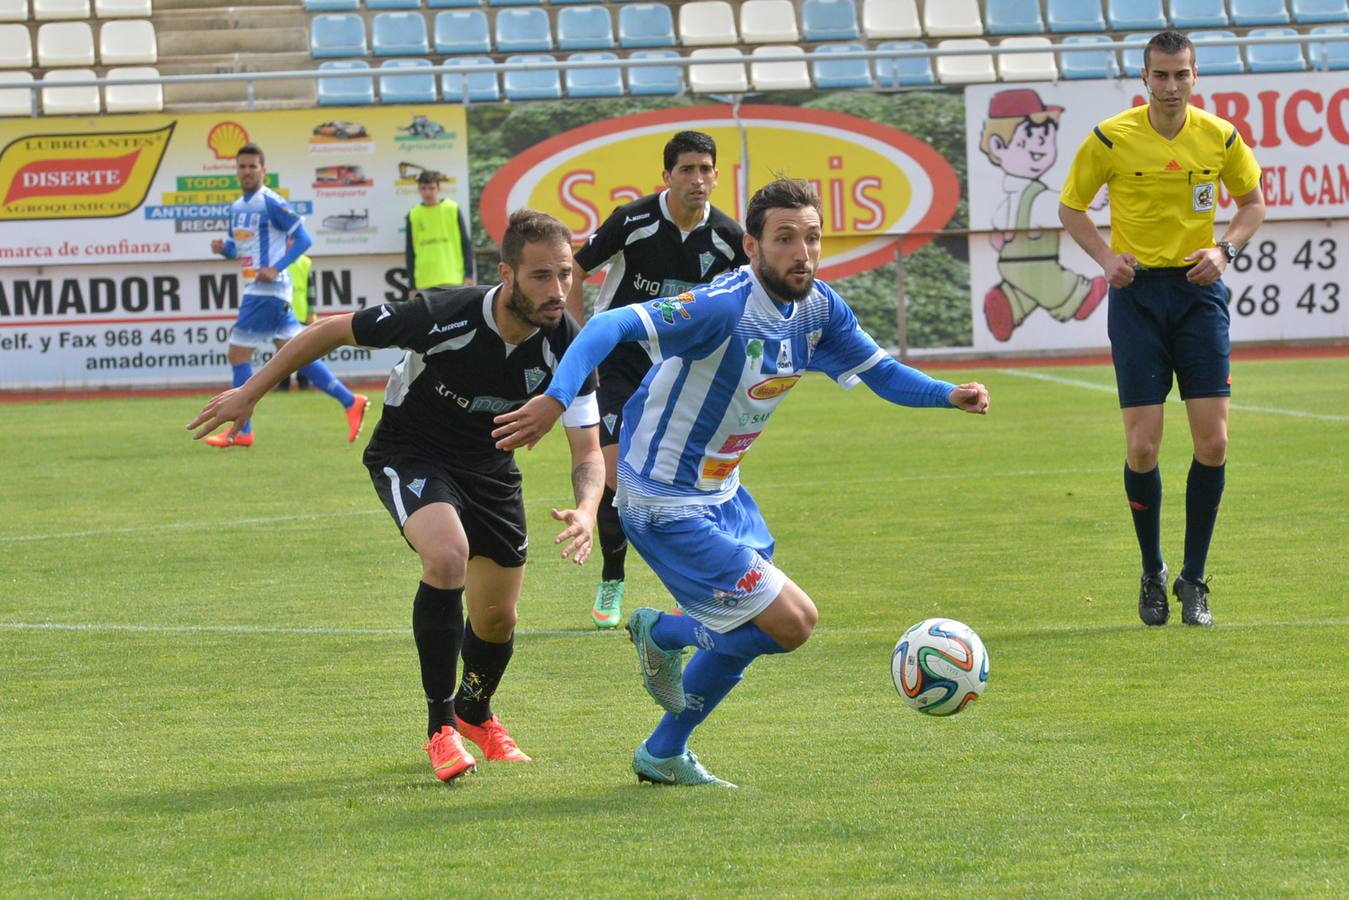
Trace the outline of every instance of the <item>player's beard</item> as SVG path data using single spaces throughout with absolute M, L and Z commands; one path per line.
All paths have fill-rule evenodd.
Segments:
M 521 320 L 536 328 L 542 328 L 546 329 L 555 327 L 559 322 L 546 320 L 538 308 L 539 304 L 534 303 L 519 289 L 518 282 L 510 287 L 506 303 L 507 310 Z
M 761 251 L 757 259 L 757 274 L 762 285 L 773 297 L 783 302 L 793 302 L 801 300 L 810 295 L 814 285 L 814 272 L 810 271 L 810 276 L 803 289 L 795 289 L 786 281 L 786 274 L 768 265 Z

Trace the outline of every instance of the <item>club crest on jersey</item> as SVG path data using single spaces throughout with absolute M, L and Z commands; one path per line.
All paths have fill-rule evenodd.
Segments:
M 690 293 L 683 293 L 674 298 L 662 299 L 651 303 L 651 308 L 659 313 L 667 325 L 674 325 L 676 313 L 685 320 L 691 319 L 690 313 L 686 310 L 685 306 L 694 302 L 696 298 Z
M 613 435 L 617 420 L 617 415 L 611 413 L 602 417 L 602 420 L 608 433 Z
M 822 339 L 822 330 L 817 329 L 810 331 L 807 335 L 807 343 L 809 352 L 813 353 Z
M 1207 212 L 1214 210 L 1215 188 L 1214 183 L 1202 183 L 1194 185 L 1192 210 L 1196 212 Z
M 407 491 L 419 498 L 421 497 L 426 483 L 426 478 L 423 477 L 412 480 L 406 484 Z
M 528 392 L 534 391 L 544 379 L 546 374 L 542 368 L 534 367 L 524 370 L 525 385 Z
M 708 252 L 699 253 L 700 275 L 705 278 L 715 261 L 714 253 Z

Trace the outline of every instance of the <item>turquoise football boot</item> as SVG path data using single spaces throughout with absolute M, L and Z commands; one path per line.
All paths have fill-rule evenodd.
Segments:
M 704 785 L 732 788 L 738 787 L 711 774 L 691 751 L 687 750 L 681 755 L 663 759 L 654 757 L 647 752 L 645 740 L 635 750 L 633 768 L 640 782 L 668 785 L 699 786 Z
M 651 631 L 661 615 L 660 611 L 650 608 L 639 608 L 632 613 L 626 626 L 629 636 L 635 647 L 645 688 L 652 698 L 664 709 L 677 716 L 686 706 L 686 699 L 682 683 L 682 666 L 683 648 L 667 651 L 659 647 L 651 637 Z

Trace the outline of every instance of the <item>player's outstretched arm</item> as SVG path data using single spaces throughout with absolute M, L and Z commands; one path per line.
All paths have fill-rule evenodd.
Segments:
M 577 565 L 584 564 L 593 548 L 593 531 L 599 503 L 604 489 L 604 460 L 599 446 L 597 426 L 566 428 L 573 463 L 572 484 L 577 507 L 570 509 L 551 509 L 550 514 L 558 521 L 565 522 L 567 526 L 555 539 L 556 544 L 566 543 L 562 553 L 564 559 L 570 557 Z
M 976 382 L 970 382 L 955 387 L 948 396 L 948 402 L 953 406 L 970 413 L 984 415 L 988 412 L 990 399 L 988 391 L 983 384 Z
M 343 314 L 322 319 L 283 345 L 271 359 L 242 386 L 218 394 L 208 402 L 194 420 L 185 427 L 194 432 L 193 439 L 198 441 L 226 422 L 233 422 L 228 436 L 234 436 L 250 417 L 257 402 L 288 375 L 339 347 L 356 343 L 351 327 L 352 314 Z

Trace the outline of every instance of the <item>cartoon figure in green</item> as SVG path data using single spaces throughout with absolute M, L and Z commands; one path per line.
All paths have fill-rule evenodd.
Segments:
M 991 244 L 999 253 L 1000 283 L 989 290 L 983 301 L 987 327 L 996 340 L 1005 342 L 1032 311 L 1041 306 L 1058 321 L 1086 320 L 1107 294 L 1108 286 L 1103 277 L 1088 278 L 1061 266 L 1059 256 L 1058 192 L 1041 179 L 1057 160 L 1057 138 L 1062 106 L 1045 106 L 1038 94 L 1029 88 L 1000 91 L 991 98 L 979 146 L 992 163 L 1004 171 L 1001 200 L 994 214 Z M 1105 206 L 1104 192 L 1092 208 Z

